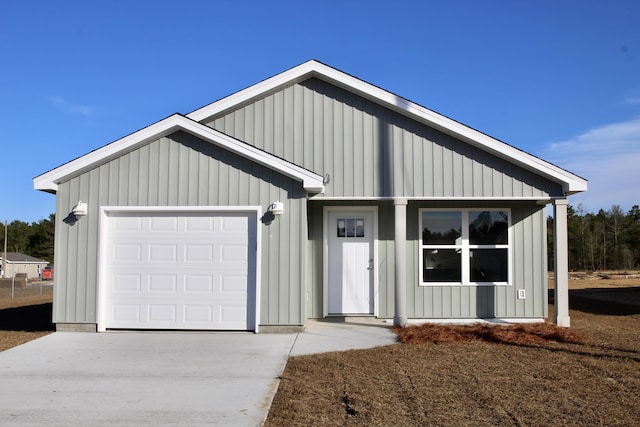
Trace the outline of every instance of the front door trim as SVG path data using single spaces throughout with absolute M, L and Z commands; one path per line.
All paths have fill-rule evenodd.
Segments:
M 372 292 L 372 296 L 374 301 L 373 308 L 373 315 L 377 317 L 379 308 L 378 305 L 378 245 L 378 206 L 324 206 L 323 209 L 323 317 L 329 316 L 329 301 L 328 297 L 329 283 L 329 231 L 333 229 L 329 223 L 329 214 L 335 212 L 370 212 L 373 216 L 373 264 L 374 268 Z

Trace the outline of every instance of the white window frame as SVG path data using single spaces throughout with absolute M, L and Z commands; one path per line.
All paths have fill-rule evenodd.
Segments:
M 419 248 L 418 254 L 419 262 L 419 286 L 509 286 L 513 283 L 512 278 L 512 250 L 513 240 L 511 222 L 511 208 L 487 208 L 479 207 L 477 208 L 422 208 L 418 210 L 419 234 L 418 232 Z M 477 212 L 484 211 L 492 212 L 499 211 L 506 212 L 508 217 L 507 222 L 508 231 L 507 236 L 507 244 L 481 245 L 471 245 L 469 242 L 469 212 Z M 461 212 L 462 239 L 461 244 L 438 245 L 430 244 L 425 245 L 422 238 L 423 226 L 423 212 L 436 212 L 434 211 L 447 212 Z M 424 249 L 461 249 L 461 282 L 425 282 L 423 278 L 424 258 L 423 253 Z M 472 282 L 470 279 L 470 254 L 473 249 L 507 249 L 507 282 Z

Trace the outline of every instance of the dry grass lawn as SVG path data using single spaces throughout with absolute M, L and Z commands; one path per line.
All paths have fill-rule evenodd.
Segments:
M 267 420 L 266 426 L 363 426 L 412 425 L 453 426 L 617 426 L 640 426 L 640 276 L 625 277 L 609 275 L 608 279 L 585 277 L 570 282 L 571 330 L 559 330 L 552 325 L 504 328 L 431 326 L 398 332 L 407 343 L 362 350 L 295 357 L 289 359 Z M 29 287 L 16 291 L 16 298 L 11 299 L 10 290 L 0 288 L 0 351 L 53 332 L 51 320 L 51 287 Z
M 37 286 L 29 286 L 25 288 L 16 288 L 12 299 L 11 288 L 0 288 L 0 351 L 22 344 L 50 333 L 55 329 L 51 321 L 52 317 L 52 285 L 46 285 L 41 288 Z
M 434 326 L 401 332 L 402 338 L 414 344 L 399 344 L 372 349 L 294 357 L 289 359 L 267 421 L 267 426 L 397 425 L 468 426 L 598 426 L 640 426 L 640 278 L 612 277 L 608 279 L 585 278 L 570 281 L 572 329 L 559 331 L 552 324 L 538 327 L 490 329 L 483 327 L 452 328 L 444 326 Z

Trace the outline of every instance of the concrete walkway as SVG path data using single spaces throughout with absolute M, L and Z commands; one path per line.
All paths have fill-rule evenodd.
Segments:
M 308 320 L 304 333 L 297 334 L 296 340 L 290 354 L 292 356 L 358 349 L 363 349 L 396 343 L 396 337 L 389 324 L 377 319 L 353 317 L 351 318 L 338 318 L 322 320 Z
M 251 426 L 260 425 L 265 419 L 289 355 L 295 355 L 373 347 L 395 342 L 395 337 L 389 328 L 381 325 L 316 321 L 309 324 L 305 332 L 297 334 L 281 334 L 166 332 L 55 333 L 0 353 L 0 425 L 216 425 Z

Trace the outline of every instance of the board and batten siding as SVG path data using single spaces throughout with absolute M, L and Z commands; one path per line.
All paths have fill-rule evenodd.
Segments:
M 531 203 L 463 203 L 459 202 L 439 203 L 410 201 L 407 210 L 407 314 L 409 318 L 426 319 L 520 318 L 543 318 L 548 316 L 546 244 L 546 223 L 544 207 Z M 508 286 L 421 286 L 419 264 L 420 249 L 419 212 L 422 208 L 480 209 L 487 208 L 507 208 L 511 210 L 511 249 L 512 283 Z M 324 206 L 378 206 L 378 257 L 376 267 L 378 282 L 378 317 L 391 319 L 394 315 L 394 204 L 388 201 L 376 202 L 357 201 L 353 202 L 333 202 L 311 201 L 309 205 L 309 245 L 310 281 L 307 288 L 309 317 L 323 317 L 322 211 Z M 523 301 L 516 298 L 518 289 L 524 289 L 527 295 Z
M 178 132 L 149 143 L 58 185 L 56 216 L 56 259 L 65 262 L 56 262 L 56 281 L 53 318 L 55 323 L 96 323 L 98 262 L 99 211 L 101 206 L 261 206 L 264 213 L 272 202 L 279 200 L 284 203 L 285 214 L 279 216 L 269 225 L 259 223 L 262 244 L 260 325 L 281 324 L 302 325 L 306 316 L 301 284 L 306 276 L 303 263 L 291 262 L 296 256 L 305 254 L 306 224 L 306 195 L 299 182 L 184 132 Z M 88 203 L 88 214 L 72 225 L 64 222 L 78 199 Z
M 226 111 L 202 122 L 213 128 L 323 176 L 330 175 L 331 180 L 325 187 L 325 193 L 315 198 L 332 197 L 488 198 L 541 198 L 563 195 L 561 186 L 507 161 L 364 98 L 316 78 L 312 78 L 280 89 L 231 111 Z
M 543 318 L 547 316 L 548 298 L 547 293 L 546 227 L 545 208 L 532 203 L 457 203 L 439 204 L 416 202 L 408 204 L 407 237 L 413 239 L 407 242 L 407 302 L 407 315 L 411 318 L 470 318 Z M 487 208 L 509 208 L 511 212 L 511 253 L 512 281 L 510 285 L 486 286 L 420 286 L 419 255 L 420 239 L 419 224 L 419 211 L 423 208 L 451 208 L 452 210 L 464 208 L 482 209 Z M 524 289 L 527 297 L 520 301 L 517 296 L 518 289 Z

